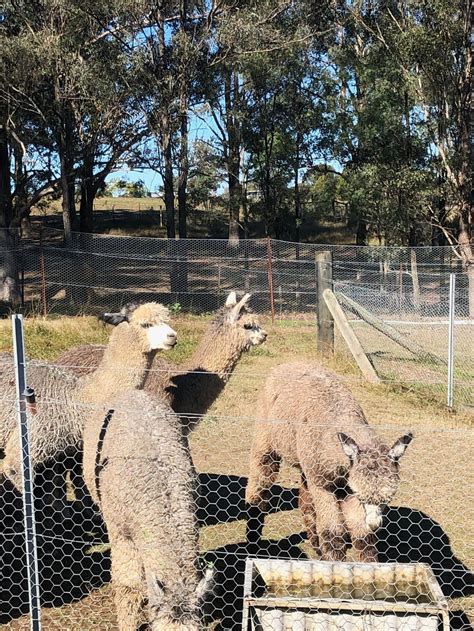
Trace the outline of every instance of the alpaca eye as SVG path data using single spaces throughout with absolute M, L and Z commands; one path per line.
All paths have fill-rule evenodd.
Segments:
M 142 323 L 141 326 L 146 329 L 147 328 L 151 328 L 153 325 L 150 323 Z
M 248 330 L 252 330 L 254 328 L 252 324 L 245 324 L 244 327 L 244 329 Z

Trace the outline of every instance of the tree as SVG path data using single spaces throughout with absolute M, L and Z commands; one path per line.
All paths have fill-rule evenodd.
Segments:
M 470 136 L 473 58 L 472 42 L 473 0 L 439 0 L 429 3 L 419 0 L 407 1 L 392 6 L 379 3 L 384 19 L 372 24 L 361 16 L 357 16 L 357 24 L 381 43 L 386 53 L 404 76 L 421 113 L 422 121 L 429 134 L 430 141 L 435 148 L 433 163 L 437 164 L 440 182 L 446 181 L 449 196 L 446 209 L 440 215 L 434 203 L 427 209 L 426 216 L 429 221 L 441 230 L 462 262 L 469 278 L 469 296 L 470 314 L 474 316 L 474 261 L 472 239 L 473 210 L 472 205 L 472 161 Z

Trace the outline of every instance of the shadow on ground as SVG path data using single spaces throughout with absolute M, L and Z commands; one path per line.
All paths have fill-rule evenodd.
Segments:
M 261 538 L 265 516 L 253 509 L 249 510 L 245 502 L 246 477 L 220 474 L 201 473 L 197 516 L 201 526 L 209 526 L 243 520 L 247 521 L 247 534 L 245 542 L 223 546 L 204 553 L 205 561 L 213 563 L 216 569 L 216 593 L 207 607 L 208 614 L 217 624 L 216 631 L 240 629 L 241 621 L 245 560 L 247 556 L 290 558 L 307 558 L 299 546 L 305 539 L 304 533 L 297 533 L 279 540 L 272 541 Z M 89 521 L 72 523 L 72 530 L 67 531 L 69 526 L 54 524 L 40 518 L 38 522 L 39 560 L 42 600 L 45 606 L 59 606 L 80 599 L 110 580 L 110 560 L 108 552 L 91 549 L 91 542 L 96 540 L 102 527 Z M 423 562 L 429 564 L 438 580 L 445 596 L 452 598 L 466 597 L 474 593 L 473 573 L 454 555 L 449 538 L 440 525 L 423 512 L 406 507 L 389 507 L 386 512 L 383 526 L 378 533 L 379 559 L 384 562 Z M 4 479 L 0 485 L 0 512 L 2 519 L 0 534 L 0 560 L 2 568 L 0 623 L 4 623 L 27 612 L 27 583 L 25 563 L 21 497 Z M 271 513 L 296 509 L 298 503 L 297 490 L 274 486 L 272 490 Z M 472 628 L 463 610 L 452 613 L 451 628 L 467 630 Z M 79 508 L 72 505 L 74 515 L 81 515 Z
M 81 525 L 70 520 L 52 524 L 51 515 L 43 515 L 40 511 L 36 511 L 36 526 L 38 546 L 38 565 L 40 580 L 41 604 L 47 607 L 58 607 L 81 599 L 92 590 L 98 588 L 110 580 L 110 560 L 108 551 L 96 553 L 89 543 L 95 540 L 95 534 L 83 527 L 90 528 L 89 519 Z M 28 612 L 28 585 L 26 569 L 25 540 L 23 529 L 23 519 L 22 500 L 18 493 L 4 477 L 0 482 L 0 513 L 1 517 L 0 543 L 1 584 L 0 589 L 0 624 L 4 624 Z M 72 515 L 82 515 L 78 507 L 71 503 Z

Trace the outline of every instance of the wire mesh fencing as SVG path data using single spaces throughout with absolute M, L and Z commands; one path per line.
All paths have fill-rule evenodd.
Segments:
M 398 331 L 406 340 L 408 348 L 402 346 L 356 314 L 349 304 L 342 305 L 369 359 L 383 381 L 422 390 L 441 401 L 448 401 L 449 327 L 449 277 L 456 273 L 454 337 L 453 405 L 473 407 L 474 349 L 473 321 L 474 288 L 458 257 L 450 247 L 420 247 L 414 248 L 339 246 L 289 243 L 267 239 L 249 240 L 231 243 L 227 240 L 196 239 L 180 240 L 77 234 L 65 245 L 61 231 L 44 230 L 20 241 L 12 249 L 0 252 L 5 267 L 9 261 L 17 270 L 24 311 L 41 315 L 84 315 L 118 310 L 130 300 L 155 299 L 172 308 L 174 313 L 209 314 L 222 305 L 230 290 L 237 289 L 251 293 L 253 308 L 257 313 L 268 314 L 282 324 L 313 325 L 321 299 L 318 295 L 318 254 L 327 250 L 331 257 L 330 277 L 326 280 L 338 295 L 354 301 L 367 312 Z M 338 335 L 335 350 L 344 354 L 348 351 Z M 411 353 L 410 346 L 422 349 L 419 353 Z
M 226 306 L 210 320 L 192 320 L 188 330 L 181 319 L 172 317 L 166 325 L 178 332 L 179 344 L 186 344 L 194 327 L 199 326 L 199 338 L 183 363 L 175 365 L 155 327 L 163 325 L 131 306 L 122 325 L 110 330 L 109 353 L 97 346 L 53 362 L 26 361 L 27 382 L 35 389 L 36 401 L 29 405 L 29 443 L 33 468 L 42 629 L 134 631 L 144 624 L 155 630 L 344 629 L 469 629 L 474 620 L 473 581 L 472 456 L 473 428 L 453 419 L 432 417 L 430 409 L 411 418 L 406 409 L 379 405 L 377 392 L 371 400 L 360 381 L 345 381 L 315 362 L 313 329 L 279 326 L 267 338 L 268 319 L 248 312 L 246 301 L 229 293 Z M 15 416 L 18 408 L 12 357 L 3 354 L 1 404 L 4 479 L 1 486 L 2 628 L 16 630 L 29 628 L 28 579 L 25 555 L 20 451 Z M 161 349 L 152 360 L 143 361 L 143 341 Z M 371 426 L 363 425 L 357 401 L 361 400 Z M 345 418 L 330 412 L 344 403 Z

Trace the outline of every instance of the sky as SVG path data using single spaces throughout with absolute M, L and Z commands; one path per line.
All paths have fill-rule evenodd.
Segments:
M 124 179 L 131 182 L 142 180 L 149 192 L 158 192 L 162 184 L 162 178 L 160 174 L 150 169 L 129 169 L 125 166 L 114 170 L 106 179 L 107 183 L 117 179 Z M 212 118 L 199 112 L 199 117 L 191 113 L 190 117 L 189 134 L 190 145 L 197 140 L 212 140 L 215 134 Z

